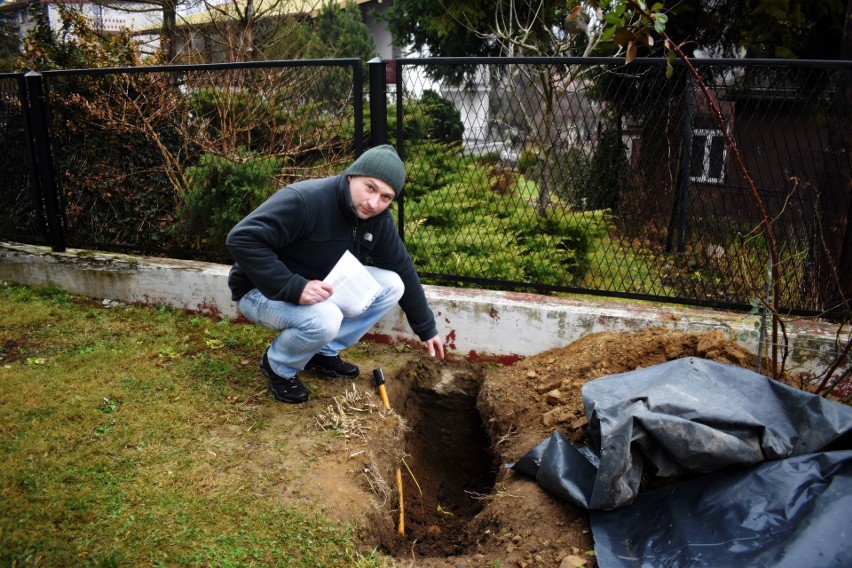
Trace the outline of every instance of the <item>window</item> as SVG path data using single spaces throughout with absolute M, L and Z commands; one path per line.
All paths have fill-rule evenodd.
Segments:
M 716 184 L 722 184 L 724 180 L 727 149 L 724 134 L 721 130 L 707 129 L 694 129 L 692 137 L 690 180 L 694 182 Z

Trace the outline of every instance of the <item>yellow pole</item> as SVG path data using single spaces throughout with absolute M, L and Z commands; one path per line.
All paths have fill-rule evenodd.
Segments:
M 378 390 L 383 403 L 386 408 L 389 409 L 391 408 L 390 405 L 385 386 L 383 383 L 378 386 Z
M 401 472 L 401 468 L 398 466 L 396 470 L 396 480 L 399 496 L 399 520 L 397 530 L 398 534 L 403 536 L 405 535 L 404 520 L 404 510 L 403 489 Z
M 404 504 L 402 479 L 401 472 L 399 465 L 396 470 L 396 482 L 399 498 L 399 521 L 397 529 L 398 534 L 404 536 Z M 373 373 L 378 389 L 379 394 L 384 405 L 387 409 L 391 409 L 384 382 L 384 377 L 381 369 L 375 369 Z

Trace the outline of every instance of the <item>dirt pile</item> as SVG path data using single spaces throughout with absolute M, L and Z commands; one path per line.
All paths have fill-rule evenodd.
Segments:
M 488 374 L 480 394 L 480 413 L 488 423 L 488 430 L 492 439 L 508 439 L 501 453 L 504 460 L 515 461 L 556 429 L 576 443 L 582 443 L 586 423 L 581 394 L 582 384 L 601 377 L 648 367 L 679 358 L 694 356 L 754 369 L 755 356 L 738 344 L 727 339 L 721 331 L 698 333 L 679 332 L 663 329 L 651 329 L 636 333 L 606 332 L 589 335 L 565 347 L 548 351 Z

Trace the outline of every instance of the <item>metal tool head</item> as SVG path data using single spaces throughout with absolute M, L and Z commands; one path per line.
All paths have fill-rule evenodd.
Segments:
M 376 387 L 385 384 L 385 380 L 383 372 L 381 368 L 373 369 L 373 376 Z

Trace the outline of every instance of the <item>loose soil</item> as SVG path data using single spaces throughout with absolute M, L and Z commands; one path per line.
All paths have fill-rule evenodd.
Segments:
M 334 520 L 355 527 L 365 554 L 374 548 L 396 559 L 399 564 L 425 567 L 596 566 L 587 512 L 550 496 L 531 479 L 507 468 L 557 429 L 577 444 L 584 444 L 586 420 L 580 392 L 584 382 L 692 355 L 753 369 L 755 356 L 719 332 L 691 333 L 653 329 L 640 332 L 607 332 L 589 335 L 571 344 L 502 367 L 462 362 L 438 362 L 415 350 L 364 342 L 345 355 L 361 366 L 361 377 L 355 381 L 325 380 L 311 371 L 302 377 L 312 393 L 310 402 L 302 405 L 284 405 L 267 398 L 261 411 L 267 427 L 251 433 L 218 432 L 216 444 L 233 435 L 233 443 L 256 443 L 259 449 L 245 469 L 258 475 L 277 475 L 281 480 L 279 496 L 285 505 L 311 504 Z M 391 409 L 386 409 L 372 382 L 372 369 L 382 368 Z M 396 472 L 402 481 L 403 524 L 400 528 L 400 496 Z M 269 440 L 280 439 L 273 455 Z

